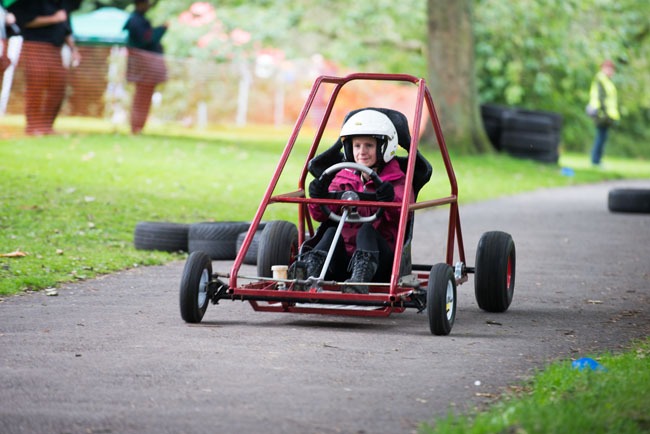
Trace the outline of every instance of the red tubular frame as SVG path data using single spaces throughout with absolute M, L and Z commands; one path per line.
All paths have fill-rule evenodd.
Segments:
M 392 312 L 404 311 L 403 303 L 412 289 L 398 287 L 400 260 L 406 232 L 406 222 L 410 211 L 450 204 L 447 244 L 446 263 L 453 266 L 456 240 L 460 262 L 465 263 L 465 258 L 458 206 L 458 189 L 456 179 L 431 95 L 423 79 L 404 74 L 355 73 L 344 77 L 322 76 L 317 78 L 304 105 L 281 157 L 229 274 L 229 285 L 228 294 L 234 299 L 248 300 L 255 310 L 371 316 L 387 316 Z M 406 176 L 406 185 L 403 202 L 399 204 L 389 204 L 377 202 L 364 202 L 358 204 L 400 208 L 400 223 L 397 235 L 395 256 L 388 293 L 364 295 L 322 292 L 318 293 L 273 290 L 256 288 L 255 284 L 238 287 L 238 274 L 249 246 L 267 208 L 270 203 L 299 203 L 299 244 L 304 241 L 306 229 L 313 233 L 313 225 L 307 210 L 307 204 L 322 201 L 330 204 L 343 203 L 350 205 L 350 201 L 336 201 L 325 199 L 305 198 L 305 182 L 308 172 L 308 163 L 316 154 L 336 99 L 343 86 L 354 80 L 390 81 L 412 83 L 418 87 L 416 104 L 411 134 L 412 140 L 410 151 L 418 150 L 424 101 L 429 113 L 451 188 L 450 196 L 414 203 L 407 202 L 411 196 L 416 156 L 416 152 L 409 152 Z M 273 196 L 274 191 L 321 85 L 328 83 L 335 85 L 301 173 L 296 191 Z M 377 304 L 377 310 L 356 310 L 302 307 L 294 305 L 303 300 L 307 302 L 316 299 L 323 303 L 329 301 L 346 303 L 361 300 Z M 262 306 L 256 301 L 268 301 L 270 305 Z M 418 276 L 425 279 L 429 277 Z

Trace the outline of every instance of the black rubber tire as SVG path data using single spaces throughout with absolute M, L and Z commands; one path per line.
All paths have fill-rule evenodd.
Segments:
M 278 220 L 267 223 L 260 237 L 258 249 L 257 264 L 257 272 L 259 277 L 272 277 L 272 272 L 271 267 L 274 265 L 285 265 L 289 266 L 295 259 L 298 253 L 298 231 L 296 225 L 286 221 Z
M 548 119 L 551 123 L 551 129 L 557 132 L 561 131 L 563 123 L 563 116 L 559 113 L 548 111 L 538 110 L 520 109 L 522 108 L 516 110 L 516 112 L 523 115 L 527 115 L 537 117 L 542 117 Z
M 501 128 L 500 124 L 497 120 L 486 118 L 483 119 L 483 124 L 486 134 L 492 145 L 496 150 L 500 150 L 501 146 L 500 142 Z
M 501 148 L 512 156 L 547 163 L 557 164 L 559 160 L 559 133 L 555 132 L 542 133 L 538 132 L 504 131 L 501 136 Z
M 506 114 L 514 110 L 514 109 L 506 106 L 497 104 L 489 103 L 484 103 L 480 105 L 480 110 L 482 118 L 499 120 Z
M 608 209 L 613 212 L 634 213 L 650 213 L 650 189 L 621 188 L 610 190 L 608 196 Z
M 559 151 L 542 151 L 538 152 L 530 151 L 518 151 L 508 150 L 507 154 L 513 157 L 523 159 L 531 160 L 543 163 L 556 164 L 559 162 Z
M 189 224 L 185 224 L 166 222 L 138 222 L 134 230 L 134 245 L 136 249 L 143 250 L 157 250 L 171 252 L 186 252 L 188 248 L 188 236 Z
M 547 133 L 556 131 L 553 120 L 549 117 L 542 114 L 531 111 L 525 111 L 517 110 L 504 114 L 502 121 L 502 127 L 503 131 L 513 131 L 526 132 Z
M 453 268 L 445 263 L 434 264 L 430 272 L 427 289 L 427 311 L 430 330 L 433 335 L 448 335 L 451 331 L 456 317 L 457 297 L 457 288 Z
M 514 292 L 516 265 L 516 256 L 515 245 L 511 235 L 500 231 L 491 231 L 483 234 L 479 241 L 476 256 L 474 283 L 475 283 L 475 295 L 479 308 L 489 312 L 505 312 L 511 304 Z
M 188 236 L 188 251 L 191 253 L 197 251 L 205 252 L 212 260 L 233 260 L 236 256 L 236 242 L 237 238 L 240 233 L 248 230 L 250 224 L 245 222 L 205 222 L 190 225 Z
M 481 105 L 480 109 L 484 127 L 487 135 L 494 148 L 497 150 L 501 150 L 500 136 L 503 130 L 502 121 L 503 117 L 507 115 L 514 110 L 508 107 L 495 104 L 486 103 Z
M 248 250 L 245 255 L 243 261 L 244 264 L 253 265 L 257 265 L 257 258 L 259 247 L 259 242 L 263 229 L 263 228 L 256 230 Z M 247 232 L 243 232 L 238 235 L 236 242 L 236 250 L 238 254 L 245 239 Z
M 209 301 L 207 290 L 207 286 L 212 276 L 212 265 L 211 260 L 207 254 L 203 252 L 198 251 L 190 254 L 185 264 L 180 285 L 180 311 L 182 319 L 189 323 L 200 323 L 207 309 Z
M 559 135 L 555 132 L 545 132 L 547 133 L 504 130 L 501 135 L 501 148 L 508 151 L 533 152 L 531 153 L 542 152 L 557 151 L 559 144 Z

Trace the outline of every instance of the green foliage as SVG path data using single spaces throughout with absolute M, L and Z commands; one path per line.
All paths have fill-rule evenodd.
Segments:
M 593 125 L 584 113 L 591 81 L 601 61 L 609 57 L 617 63 L 618 69 L 615 77 L 623 119 L 608 145 L 608 154 L 650 156 L 650 150 L 644 145 L 650 138 L 650 132 L 644 119 L 650 109 L 648 64 L 650 27 L 647 17 L 650 13 L 650 3 L 639 0 L 524 0 L 515 2 L 478 0 L 475 13 L 476 65 L 480 100 L 521 107 L 559 112 L 564 116 L 563 144 L 566 149 L 581 151 L 589 147 L 593 138 Z
M 650 43 L 650 3 L 645 0 L 472 0 L 474 7 L 475 60 L 479 100 L 532 109 L 556 111 L 564 116 L 562 145 L 566 150 L 586 151 L 593 141 L 593 125 L 584 113 L 590 83 L 601 61 L 606 58 L 613 58 L 619 67 L 615 77 L 623 117 L 620 125 L 608 143 L 607 154 L 650 158 L 648 118 L 650 114 Z M 177 17 L 195 2 L 191 0 L 180 0 L 172 2 L 158 2 L 149 14 L 155 22 L 169 21 L 171 26 L 165 41 L 168 54 L 175 57 L 192 56 L 202 60 L 220 61 L 244 54 L 251 56 L 254 50 L 273 47 L 282 50 L 288 59 L 306 58 L 319 54 L 348 70 L 380 72 L 400 72 L 426 77 L 427 2 L 423 0 L 374 0 L 317 2 L 310 0 L 207 1 L 216 8 L 216 16 L 226 34 L 237 28 L 250 32 L 252 39 L 245 47 L 233 47 L 230 41 L 216 41 L 204 48 L 197 47 L 197 40 L 211 30 L 212 24 L 194 28 L 179 24 Z M 124 5 L 120 0 L 96 0 L 105 4 Z
M 387 72 L 406 72 L 420 76 L 426 76 L 426 58 L 424 52 L 426 32 L 426 2 L 415 0 L 396 2 L 389 0 L 350 2 L 339 1 L 317 2 L 310 0 L 276 0 L 251 2 L 231 1 L 221 2 L 209 1 L 216 9 L 217 17 L 227 31 L 238 27 L 251 33 L 255 48 L 274 48 L 282 50 L 288 59 L 308 58 L 315 54 L 321 54 L 327 59 L 350 69 Z M 197 55 L 209 58 L 209 53 L 204 50 L 196 50 L 196 41 L 211 25 L 195 30 L 173 22 L 165 42 L 169 53 L 175 56 Z M 176 2 L 161 2 L 149 13 L 158 21 L 176 17 L 191 6 L 192 1 L 183 0 Z
M 576 370 L 569 361 L 555 363 L 536 375 L 522 392 L 505 396 L 488 411 L 467 417 L 450 416 L 437 422 L 434 427 L 424 425 L 419 429 L 421 434 L 435 433 L 439 434 L 462 433 L 596 433 L 610 434 L 629 433 L 646 433 L 650 427 L 650 406 L 647 399 L 647 391 L 650 386 L 650 371 L 647 366 L 650 355 L 650 339 L 636 344 L 630 351 L 618 355 L 606 354 L 596 359 L 605 370 Z

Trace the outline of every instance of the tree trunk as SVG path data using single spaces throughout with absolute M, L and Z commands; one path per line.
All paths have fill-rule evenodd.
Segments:
M 472 24 L 472 0 L 428 0 L 428 85 L 431 92 L 447 146 L 451 149 L 466 153 L 476 153 L 487 152 L 492 149 L 484 130 L 475 83 L 474 56 L 474 44 Z M 430 130 L 424 135 L 427 142 L 436 143 Z

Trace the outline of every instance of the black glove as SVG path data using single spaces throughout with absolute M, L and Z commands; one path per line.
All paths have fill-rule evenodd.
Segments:
M 377 188 L 376 192 L 376 196 L 378 201 L 387 202 L 392 202 L 395 196 L 394 191 L 393 185 L 389 182 L 385 181 Z
M 314 178 L 316 179 L 312 180 L 309 186 L 309 194 L 311 198 L 328 198 L 328 184 L 325 180 L 318 178 Z

